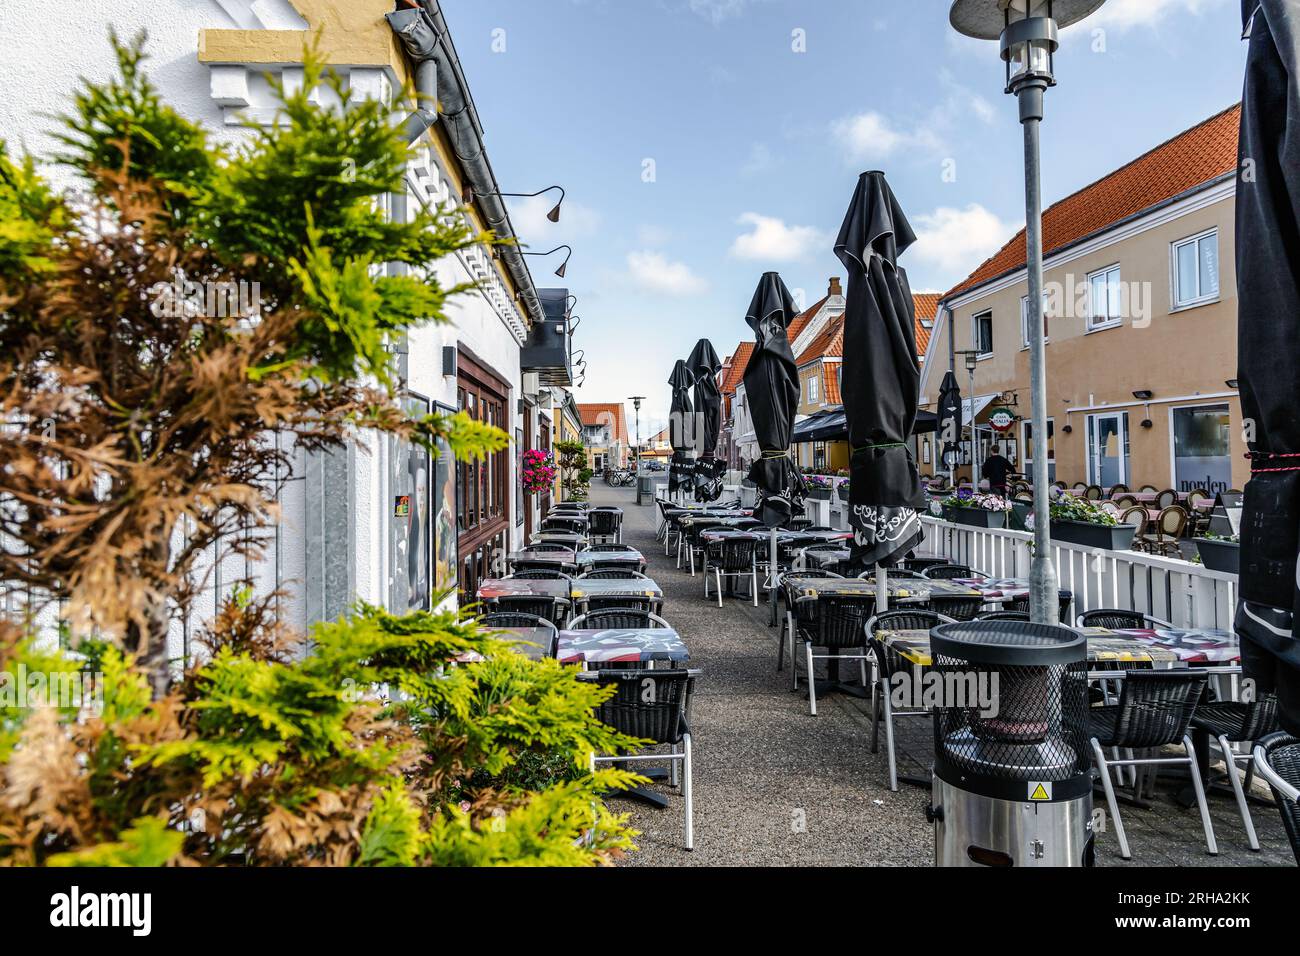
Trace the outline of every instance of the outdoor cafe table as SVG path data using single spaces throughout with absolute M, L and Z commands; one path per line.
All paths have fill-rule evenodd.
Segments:
M 1240 661 L 1240 641 L 1233 632 L 1220 629 L 1118 629 L 1088 628 L 1081 631 L 1087 637 L 1087 658 L 1090 663 L 1147 663 L 1156 668 L 1167 669 L 1186 664 L 1234 664 Z M 929 630 L 882 630 L 878 635 L 883 645 L 913 665 L 924 667 L 932 666 Z M 1122 678 L 1123 672 L 1118 670 L 1115 677 Z
M 541 531 L 533 534 L 530 539 L 531 543 L 563 544 L 576 551 L 588 543 L 588 538 L 584 535 L 561 531 Z
M 785 576 L 784 581 L 788 605 L 799 599 L 845 596 L 875 596 L 877 584 L 874 579 L 802 577 L 796 572 Z M 977 596 L 981 593 L 970 586 L 948 580 L 930 580 L 907 578 L 890 579 L 886 577 L 886 593 L 891 601 L 923 602 L 934 596 L 953 596 L 970 597 Z
M 1031 593 L 1031 582 L 1026 578 L 961 578 L 954 580 L 981 593 L 985 597 L 986 603 L 997 604 L 1028 600 Z M 1062 599 L 1073 599 L 1073 593 L 1070 589 L 1060 588 L 1058 593 Z
M 581 571 L 597 563 L 607 565 L 626 566 L 629 570 L 642 571 L 646 566 L 646 560 L 643 554 L 637 550 L 628 548 L 624 550 L 614 551 L 599 551 L 589 550 L 577 552 L 575 562 Z
M 550 646 L 552 629 L 544 627 L 500 627 L 492 629 L 493 635 L 504 642 L 510 642 L 512 650 L 534 660 L 540 660 L 550 657 L 553 650 Z M 484 660 L 483 655 L 476 651 L 466 651 L 456 658 L 457 663 L 472 663 Z
M 520 551 L 512 552 L 507 555 L 507 562 L 512 567 L 521 562 L 554 566 L 558 570 L 575 567 L 577 554 L 574 550 L 568 549 L 561 551 L 540 551 L 532 549 L 525 549 Z
M 660 662 L 680 663 L 689 660 L 687 648 L 678 633 L 673 628 L 639 628 L 635 629 L 585 630 L 562 630 L 559 635 L 556 658 L 563 664 L 582 664 L 588 669 L 598 669 L 601 663 L 638 663 L 647 665 Z
M 648 579 L 573 579 L 569 581 L 550 579 L 512 578 L 494 578 L 482 580 L 476 595 L 481 602 L 505 597 L 552 597 L 567 604 L 571 602 L 578 603 L 593 597 L 615 597 L 646 598 L 658 601 L 663 599 L 662 589 L 655 581 Z

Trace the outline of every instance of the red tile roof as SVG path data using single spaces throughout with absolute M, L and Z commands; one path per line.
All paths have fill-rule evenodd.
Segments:
M 796 366 L 801 367 L 812 362 L 825 357 L 842 357 L 843 351 L 843 331 L 844 321 L 841 315 L 829 321 L 822 330 L 810 344 L 795 360 Z
M 729 360 L 729 366 L 725 370 L 720 392 L 724 396 L 733 394 L 742 380 L 755 347 L 755 342 L 741 342 Z
M 603 425 L 612 417 L 615 427 L 614 440 L 626 443 L 628 439 L 624 405 L 620 403 L 579 403 L 578 408 L 583 426 L 592 426 Z
M 918 357 L 923 357 L 927 351 L 940 297 L 939 293 L 914 293 L 913 297 L 915 308 L 915 328 L 916 346 Z
M 1051 206 L 1043 216 L 1044 251 L 1048 255 L 1208 182 L 1236 171 L 1241 104 L 1237 104 L 1163 143 L 1118 170 Z M 1024 230 L 967 278 L 942 297 L 947 299 L 1023 267 L 1027 258 Z

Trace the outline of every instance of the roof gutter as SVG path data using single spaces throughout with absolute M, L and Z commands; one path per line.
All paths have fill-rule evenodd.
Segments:
M 405 9 L 386 14 L 386 19 L 414 64 L 415 88 L 420 101 L 403 126 L 408 143 L 416 141 L 440 119 L 453 151 L 487 224 L 499 239 L 515 241 L 496 247 L 498 255 L 514 283 L 529 324 L 546 321 L 540 300 L 500 193 L 500 189 L 484 147 L 482 126 L 437 0 L 420 0 L 420 9 Z

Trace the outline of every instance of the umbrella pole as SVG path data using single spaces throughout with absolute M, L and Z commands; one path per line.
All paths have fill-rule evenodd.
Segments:
M 779 584 L 779 578 L 777 562 L 778 547 L 777 540 L 777 529 L 772 527 L 770 536 L 769 567 L 769 601 L 774 615 L 775 611 L 776 591 Z

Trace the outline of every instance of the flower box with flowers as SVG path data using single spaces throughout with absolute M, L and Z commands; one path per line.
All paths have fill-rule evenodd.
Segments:
M 1060 542 L 1107 550 L 1128 550 L 1136 532 L 1136 526 L 1120 523 L 1114 506 L 1076 497 L 1059 489 L 1053 489 L 1050 510 L 1052 538 Z M 1028 523 L 1031 531 L 1033 516 Z
M 1194 539 L 1197 546 L 1199 556 L 1204 566 L 1209 570 L 1235 574 L 1239 574 L 1240 564 L 1240 545 L 1238 536 L 1226 537 L 1207 533 Z
M 527 450 L 523 456 L 522 478 L 523 490 L 527 493 L 534 494 L 543 492 L 552 487 L 557 474 L 553 456 L 549 453 L 536 450 Z
M 835 486 L 837 498 L 843 503 L 848 504 L 850 500 L 850 479 L 846 478 L 842 478 L 837 481 Z
M 814 500 L 829 500 L 832 492 L 832 481 L 830 477 L 823 475 L 804 475 L 804 481 L 807 492 L 806 498 Z
M 1000 496 L 976 492 L 968 488 L 961 488 L 942 501 L 942 512 L 945 519 L 953 523 L 985 528 L 1001 528 L 1005 527 L 1007 513 L 1011 510 L 1011 503 Z

